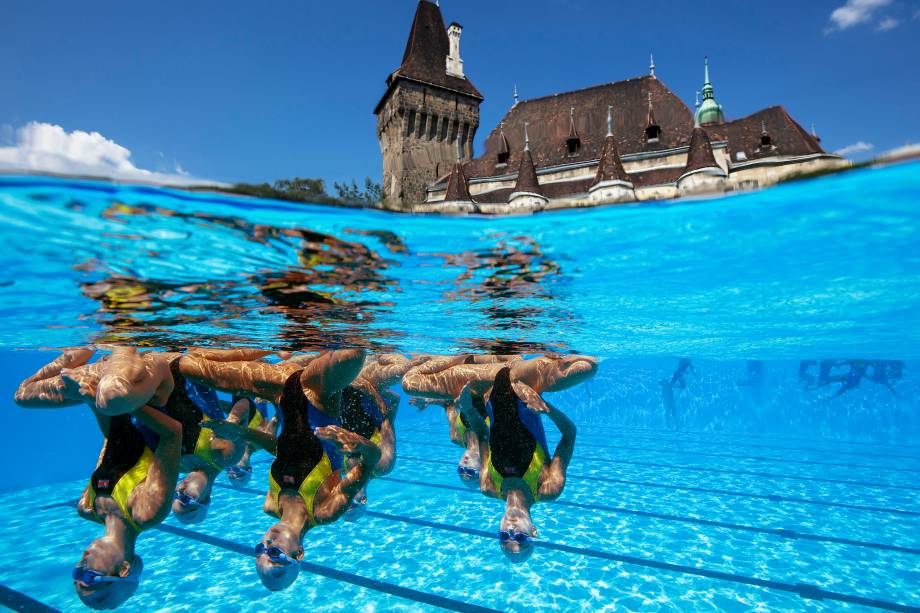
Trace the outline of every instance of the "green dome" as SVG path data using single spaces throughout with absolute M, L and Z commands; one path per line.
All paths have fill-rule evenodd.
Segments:
M 702 89 L 703 101 L 701 105 L 697 110 L 695 116 L 695 121 L 696 125 L 707 125 L 724 123 L 724 116 L 722 106 L 715 99 L 714 94 L 714 90 L 709 77 L 708 64 L 708 56 L 704 61 L 704 84 Z

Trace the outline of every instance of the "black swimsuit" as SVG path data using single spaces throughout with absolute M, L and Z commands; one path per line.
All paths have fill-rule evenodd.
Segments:
M 182 455 L 194 455 L 201 429 L 200 423 L 204 416 L 203 412 L 189 397 L 185 387 L 185 378 L 179 371 L 179 357 L 170 362 L 169 366 L 174 382 L 174 388 L 164 407 L 165 413 L 179 422 L 182 427 Z
M 496 376 L 490 397 L 491 412 L 490 443 L 491 462 L 497 472 L 504 478 L 514 477 L 522 478 L 527 471 L 539 443 L 534 435 L 522 421 L 519 409 L 519 399 L 511 386 L 510 375 L 510 368 L 506 367 L 499 371 Z
M 111 417 L 104 454 L 98 466 L 91 476 L 91 485 L 97 497 L 110 497 L 118 481 L 137 464 L 148 445 L 140 431 L 132 423 L 130 415 L 125 414 Z
M 311 414 L 315 421 L 320 421 L 319 413 L 306 396 L 300 382 L 301 371 L 296 371 L 285 382 L 280 404 L 280 410 L 283 416 L 284 426 L 278 439 L 276 457 L 271 467 L 271 474 L 275 481 L 282 487 L 296 490 L 323 458 L 326 451 L 334 470 L 341 468 L 341 457 L 332 447 L 332 453 L 315 434 L 313 430 L 313 426 L 323 426 L 336 421 L 326 418 L 327 423 L 318 423 L 311 425 Z
M 370 440 L 379 429 L 383 419 L 376 401 L 367 393 L 352 386 L 348 386 L 342 391 L 341 418 L 342 426 L 346 429 Z

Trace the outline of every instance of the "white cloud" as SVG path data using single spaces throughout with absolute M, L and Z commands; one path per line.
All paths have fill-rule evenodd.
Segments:
M 829 31 L 846 29 L 861 23 L 867 22 L 871 20 L 876 10 L 890 4 L 892 0 L 847 0 L 845 4 L 837 8 L 831 13 L 830 18 L 832 25 L 829 29 Z
M 135 166 L 131 160 L 131 151 L 97 132 L 68 131 L 57 125 L 32 121 L 16 130 L 10 146 L 0 147 L 0 168 L 70 175 L 84 175 L 154 183 L 183 184 L 201 183 L 206 181 L 189 176 L 176 162 L 176 174 L 149 171 Z
M 885 31 L 890 30 L 898 26 L 900 22 L 896 19 L 891 17 L 886 17 L 880 21 L 876 29 L 880 31 Z
M 874 145 L 863 141 L 858 141 L 858 142 L 851 144 L 840 149 L 834 152 L 838 155 L 845 156 L 870 151 L 874 149 Z

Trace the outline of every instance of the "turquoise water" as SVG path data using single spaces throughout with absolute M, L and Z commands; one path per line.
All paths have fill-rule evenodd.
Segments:
M 57 610 L 80 611 L 68 573 L 99 527 L 78 518 L 72 506 L 94 465 L 102 441 L 87 408 L 29 412 L 12 405 L 17 383 L 53 356 L 52 348 L 95 342 L 128 342 L 160 347 L 246 345 L 307 350 L 334 345 L 407 352 L 576 350 L 603 358 L 598 376 L 584 386 L 548 396 L 580 427 L 568 483 L 559 502 L 534 507 L 541 545 L 525 565 L 511 567 L 494 542 L 501 505 L 461 486 L 454 472 L 460 449 L 449 444 L 444 416 L 403 405 L 397 422 L 398 462 L 393 474 L 370 484 L 370 513 L 356 524 L 342 522 L 311 532 L 301 578 L 286 592 L 268 593 L 255 576 L 250 550 L 273 520 L 261 512 L 269 455 L 259 455 L 249 488 L 234 490 L 222 476 L 205 523 L 186 527 L 172 518 L 139 540 L 145 580 L 124 611 L 398 610 L 829 610 L 916 610 L 920 605 L 920 321 L 920 163 L 860 171 L 726 198 L 490 219 L 415 217 L 34 177 L 0 179 L 0 314 L 0 402 L 8 421 L 4 439 L 13 473 L 0 483 L 0 603 L 12 605 L 28 597 Z M 904 372 L 886 385 L 867 380 L 836 398 L 837 383 L 815 389 L 798 375 L 802 360 L 898 361 Z M 678 429 L 671 429 L 661 382 L 670 378 L 680 357 L 693 358 L 694 372 L 672 398 Z

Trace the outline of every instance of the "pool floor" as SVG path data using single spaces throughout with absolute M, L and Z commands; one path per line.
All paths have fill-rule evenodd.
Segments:
M 463 486 L 453 470 L 461 451 L 447 441 L 446 424 L 433 422 L 399 428 L 397 469 L 369 487 L 370 512 L 357 523 L 342 522 L 310 531 L 300 577 L 290 589 L 275 594 L 264 590 L 255 573 L 251 550 L 273 520 L 260 511 L 270 456 L 256 456 L 251 487 L 236 490 L 219 477 L 206 522 L 186 527 L 171 518 L 139 540 L 137 550 L 146 564 L 142 586 L 122 611 L 269 611 L 308 607 L 313 611 L 420 611 L 442 609 L 461 611 L 767 610 L 920 610 L 920 447 L 589 426 L 581 427 L 565 491 L 558 502 L 536 506 L 533 514 L 540 538 L 537 551 L 524 565 L 512 566 L 501 553 L 495 539 L 501 504 Z M 100 534 L 100 526 L 79 519 L 72 507 L 85 481 L 37 487 L 6 495 L 0 505 L 0 540 L 10 545 L 0 553 L 0 603 L 19 610 L 85 611 L 74 595 L 69 572 L 88 542 Z

